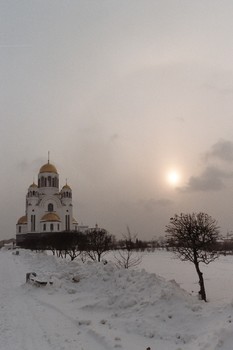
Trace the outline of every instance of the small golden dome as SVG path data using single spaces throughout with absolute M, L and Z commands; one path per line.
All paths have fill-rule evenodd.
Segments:
M 21 217 L 20 217 L 17 223 L 18 224 L 22 224 L 20 225 L 24 224 L 27 224 L 27 216 L 26 215 Z
M 71 190 L 71 187 L 67 184 L 65 184 L 62 188 L 62 190 Z
M 39 173 L 54 173 L 58 174 L 56 167 L 52 164 L 50 164 L 49 162 L 47 163 L 41 167 Z
M 33 182 L 34 183 L 30 185 L 29 188 L 33 187 L 34 188 L 38 188 L 38 186 Z
M 55 213 L 50 212 L 50 213 L 45 214 L 41 219 L 40 221 L 42 222 L 43 221 L 53 221 L 57 222 L 58 221 L 60 222 L 61 220 L 59 216 Z

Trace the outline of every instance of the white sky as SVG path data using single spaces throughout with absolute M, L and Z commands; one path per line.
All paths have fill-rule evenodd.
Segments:
M 47 153 L 50 149 L 51 161 L 60 172 L 60 184 L 64 185 L 66 177 L 73 191 L 74 205 L 74 215 L 78 221 L 93 226 L 96 222 L 118 236 L 126 232 L 127 224 L 138 237 L 147 239 L 162 235 L 173 213 L 204 211 L 218 220 L 223 234 L 233 229 L 233 52 L 233 1 L 197 0 L 144 0 L 99 0 L 62 0 L 20 1 L 9 0 L 0 2 L 0 143 L 1 179 L 0 230 L 1 239 L 14 236 L 16 222 L 25 210 L 25 197 L 28 187 L 37 177 L 39 169 L 47 160 Z M 167 183 L 167 172 L 171 169 L 176 169 L 182 174 L 178 189 Z

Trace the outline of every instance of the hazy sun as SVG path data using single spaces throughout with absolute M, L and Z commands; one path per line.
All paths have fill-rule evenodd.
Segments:
M 179 172 L 175 170 L 170 170 L 172 171 L 168 172 L 167 176 L 167 180 L 169 184 L 174 186 L 179 184 L 180 180 L 180 174 Z

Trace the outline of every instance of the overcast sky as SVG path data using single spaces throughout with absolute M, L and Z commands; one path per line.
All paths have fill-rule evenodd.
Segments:
M 0 5 L 0 154 L 1 166 L 0 239 L 15 236 L 15 225 L 19 217 L 25 214 L 25 197 L 29 186 L 37 177 L 40 167 L 47 162 L 47 155 L 50 150 L 50 160 L 57 168 L 60 175 L 60 185 L 65 185 L 66 178 L 73 191 L 74 215 L 78 222 L 92 226 L 97 223 L 119 237 L 128 228 L 141 239 L 149 239 L 163 235 L 170 218 L 174 213 L 203 211 L 216 218 L 224 234 L 233 229 L 233 5 L 232 0 L 66 0 L 1 0 Z M 172 169 L 181 177 L 176 184 L 168 183 L 167 176 Z

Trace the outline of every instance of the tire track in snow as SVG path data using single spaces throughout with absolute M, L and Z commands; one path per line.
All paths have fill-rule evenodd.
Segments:
M 88 350 L 93 349 L 97 350 L 104 349 L 109 350 L 115 347 L 107 341 L 105 336 L 92 328 L 92 324 L 89 325 L 82 322 L 78 319 L 70 316 L 67 311 L 63 312 L 61 309 L 46 301 L 41 300 L 42 297 L 48 298 L 48 291 L 25 284 L 25 274 L 31 269 L 23 263 L 20 257 L 12 255 L 12 252 L 0 252 L 0 279 L 2 282 L 0 285 L 0 309 L 1 313 L 0 322 L 0 350 L 68 350 Z
M 57 317 L 68 327 L 69 324 L 71 324 L 70 330 L 75 326 L 75 332 L 69 336 L 70 338 L 74 337 L 74 333 L 78 335 L 77 339 L 80 345 L 82 350 L 99 349 L 104 349 L 108 350 L 113 349 L 116 347 L 110 340 L 106 338 L 106 329 L 104 329 L 105 334 L 101 334 L 96 328 L 92 322 L 89 318 L 82 317 L 81 319 L 72 317 L 61 309 L 49 302 L 42 300 L 37 296 L 33 295 L 32 297 L 40 308 L 46 308 L 47 310 L 51 310 L 51 314 L 57 314 L 56 318 Z M 77 310 L 77 314 L 85 314 L 82 310 Z
M 51 349 L 50 345 L 44 336 L 43 332 L 39 326 L 36 319 L 31 311 L 28 307 L 27 300 L 19 287 L 22 281 L 19 276 L 25 276 L 22 267 L 12 254 L 9 252 L 0 252 L 0 278 L 1 282 L 0 287 L 0 296 L 1 294 L 0 305 L 1 314 L 0 323 L 0 350 L 32 350 Z

